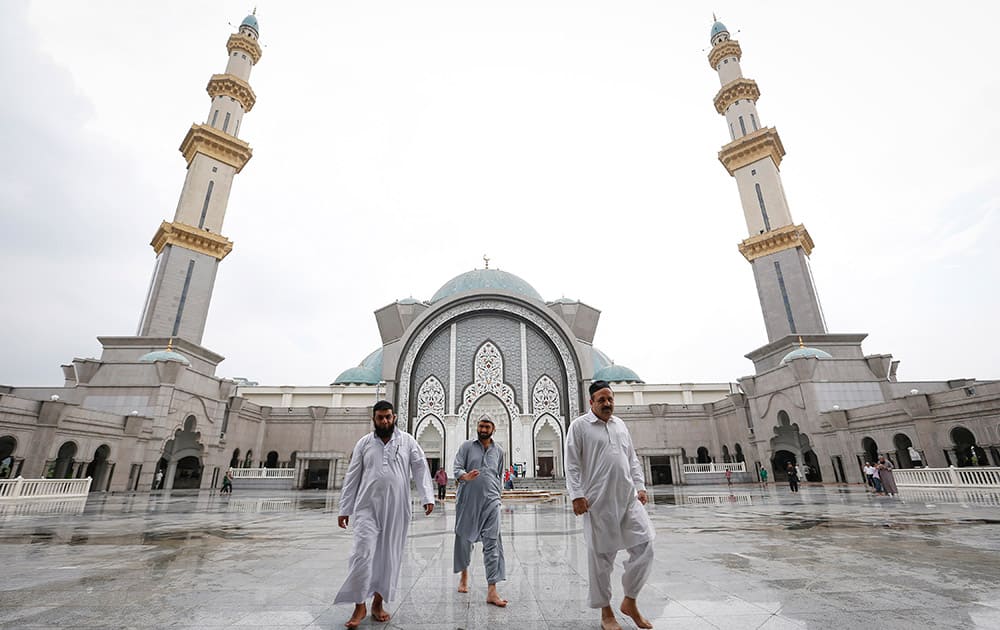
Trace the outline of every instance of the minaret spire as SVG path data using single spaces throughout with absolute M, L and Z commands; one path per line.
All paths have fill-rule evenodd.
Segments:
M 138 330 L 138 336 L 181 338 L 196 344 L 201 343 L 219 262 L 232 250 L 233 243 L 221 234 L 233 179 L 253 156 L 249 144 L 238 138 L 242 117 L 254 107 L 256 97 L 248 82 L 251 70 L 261 57 L 257 18 L 251 13 L 227 42 L 228 62 L 224 73 L 213 75 L 206 86 L 211 102 L 206 121 L 202 124 L 193 124 L 179 148 L 189 166 L 172 223 L 164 220 L 151 241 L 158 258 Z
M 711 29 L 712 48 L 708 56 L 709 63 L 719 74 L 721 88 L 713 99 L 717 112 L 726 118 L 731 139 L 719 152 L 720 161 L 737 182 L 749 235 L 739 246 L 740 251 L 752 265 L 769 341 L 774 341 L 790 334 L 826 334 L 826 326 L 807 259 L 813 248 L 813 242 L 804 226 L 793 222 L 780 178 L 779 167 L 785 152 L 777 130 L 763 125 L 756 107 L 760 93 L 756 82 L 743 76 L 740 66 L 742 52 L 738 42 L 730 39 L 730 34 L 724 24 L 716 20 Z

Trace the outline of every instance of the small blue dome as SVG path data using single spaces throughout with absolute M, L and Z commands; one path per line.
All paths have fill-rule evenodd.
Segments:
M 251 28 L 259 34 L 258 22 L 255 15 L 247 15 L 242 22 L 240 26 L 247 26 Z
M 528 283 L 516 275 L 496 269 L 477 269 L 459 275 L 445 283 L 434 295 L 429 302 L 433 303 L 460 293 L 491 289 L 502 290 L 540 301 L 544 301 L 538 292 Z
M 802 357 L 829 358 L 833 356 L 823 350 L 807 347 L 800 347 L 786 354 L 781 361 L 782 364 L 786 363 L 794 359 Z
M 715 37 L 721 33 L 725 32 L 728 33 L 728 30 L 724 24 L 719 21 L 716 21 L 711 28 L 710 41 L 714 41 Z
M 413 297 L 408 297 L 396 300 L 397 304 L 407 305 L 418 304 L 421 302 Z
M 595 371 L 593 381 L 603 380 L 610 383 L 617 382 L 622 382 L 643 383 L 641 379 L 633 370 L 621 365 L 612 364 Z
M 334 381 L 333 385 L 344 384 L 353 384 L 376 385 L 382 381 L 383 349 L 380 347 L 365 358 L 359 366 L 350 368 L 341 373 Z
M 190 361 L 180 353 L 170 350 L 162 350 L 158 351 L 153 351 L 141 356 L 138 360 L 139 362 L 150 363 L 158 361 L 173 361 L 181 363 L 187 366 L 191 365 Z

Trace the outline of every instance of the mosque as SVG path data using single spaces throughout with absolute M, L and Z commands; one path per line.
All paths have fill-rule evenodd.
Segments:
M 0 387 L 0 477 L 92 478 L 92 491 L 150 491 L 161 479 L 163 489 L 217 488 L 227 467 L 293 468 L 296 488 L 339 488 L 355 440 L 370 430 L 371 404 L 384 397 L 396 403 L 400 426 L 413 434 L 425 450 L 431 470 L 450 464 L 461 442 L 472 436 L 478 419 L 493 418 L 511 464 L 528 477 L 557 479 L 563 476 L 563 438 L 569 423 L 587 409 L 587 388 L 595 379 L 612 382 L 619 416 L 628 423 L 649 484 L 691 484 L 685 463 L 746 462 L 750 479 L 763 467 L 780 475 L 787 461 L 808 464 L 812 481 L 861 482 L 863 463 L 885 453 L 898 467 L 1000 464 L 1000 382 L 966 379 L 938 382 L 898 382 L 893 356 L 863 352 L 864 334 L 829 333 L 808 262 L 814 243 L 806 227 L 793 221 L 778 169 L 785 152 L 776 128 L 764 125 L 757 109 L 759 85 L 741 72 L 742 49 L 720 21 L 711 27 L 708 62 L 722 84 L 713 101 L 731 137 L 717 154 L 724 169 L 735 179 L 748 236 L 737 246 L 752 268 L 768 338 L 764 345 L 747 353 L 755 372 L 735 383 L 651 384 L 592 345 L 601 311 L 577 299 L 546 300 L 524 278 L 488 266 L 455 276 L 426 300 L 398 299 L 374 311 L 382 345 L 326 386 L 264 386 L 215 376 L 223 356 L 201 345 L 218 266 L 234 247 L 222 232 L 230 189 L 253 151 L 239 135 L 241 120 L 256 104 L 249 74 L 262 57 L 257 17 L 249 15 L 226 42 L 227 66 L 208 80 L 209 107 L 204 123 L 191 126 L 179 147 L 188 167 L 173 221 L 162 221 L 153 236 L 154 272 L 136 336 L 100 336 L 101 358 L 76 358 L 62 367 L 66 381 L 59 387 Z

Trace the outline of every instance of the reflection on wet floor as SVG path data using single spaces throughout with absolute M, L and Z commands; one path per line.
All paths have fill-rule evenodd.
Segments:
M 872 496 L 859 487 L 809 485 L 796 495 L 783 486 L 652 487 L 648 509 L 657 532 L 655 568 L 639 602 L 658 628 L 780 628 L 927 627 L 1000 628 L 1000 577 L 995 558 L 1000 557 L 1000 492 L 904 490 L 899 498 Z M 0 506 L 0 561 L 7 569 L 0 585 L 0 627 L 340 627 L 349 610 L 329 604 L 345 573 L 352 535 L 336 527 L 337 493 L 283 492 L 222 496 L 212 493 L 177 493 L 93 496 L 82 502 Z M 593 628 L 594 614 L 586 605 L 587 559 L 581 533 L 582 520 L 572 514 L 567 498 L 541 503 L 505 503 L 502 518 L 508 577 L 501 590 L 513 602 L 505 612 L 488 608 L 478 597 L 454 594 L 451 563 L 454 504 L 438 505 L 431 517 L 415 511 L 402 572 L 400 601 L 391 603 L 392 628 L 493 629 L 509 623 L 524 628 Z M 481 558 L 473 563 L 473 580 L 482 580 Z

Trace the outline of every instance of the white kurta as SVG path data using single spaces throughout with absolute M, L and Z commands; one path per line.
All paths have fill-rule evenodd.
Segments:
M 434 494 L 424 452 L 412 436 L 397 428 L 386 444 L 373 433 L 367 434 L 357 442 L 345 477 L 339 504 L 339 516 L 351 516 L 350 524 L 354 529 L 354 541 L 347 579 L 335 598 L 334 603 L 361 603 L 377 592 L 386 600 L 394 601 L 405 540 L 411 519 L 410 478 L 414 481 L 423 505 L 434 503 Z
M 565 459 L 567 488 L 571 499 L 586 497 L 590 510 L 584 514 L 584 536 L 588 546 L 596 553 L 611 553 L 653 540 L 655 533 L 647 512 L 637 498 L 637 492 L 645 489 L 642 469 L 626 426 L 620 418 L 612 416 L 606 424 L 591 411 L 571 422 L 565 444 Z

